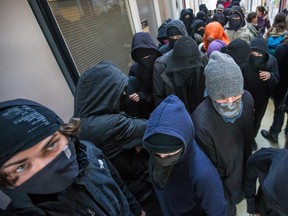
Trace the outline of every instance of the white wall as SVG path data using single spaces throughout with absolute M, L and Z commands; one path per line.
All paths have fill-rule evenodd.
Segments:
M 73 96 L 55 59 L 38 24 L 30 7 L 26 0 L 0 0 L 0 30 L 1 34 L 0 39 L 0 101 L 8 100 L 18 98 L 25 98 L 34 100 L 43 104 L 51 108 L 66 121 L 73 115 Z

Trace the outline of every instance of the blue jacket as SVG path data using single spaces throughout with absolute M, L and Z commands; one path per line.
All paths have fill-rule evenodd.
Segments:
M 215 168 L 205 154 L 200 149 L 194 139 L 194 127 L 191 119 L 183 104 L 177 96 L 170 95 L 154 110 L 149 120 L 143 141 L 144 141 L 154 134 L 159 133 L 177 137 L 178 138 L 183 141 L 184 147 L 183 153 L 174 167 L 166 185 L 164 189 L 160 191 L 156 186 L 154 188 L 162 210 L 164 215 L 175 215 L 179 216 L 184 215 L 197 215 L 222 216 L 226 215 L 226 202 L 224 198 L 224 194 L 221 180 Z

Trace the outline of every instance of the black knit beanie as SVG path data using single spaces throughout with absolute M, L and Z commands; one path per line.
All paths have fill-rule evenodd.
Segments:
M 143 142 L 144 146 L 149 152 L 156 153 L 171 153 L 183 148 L 184 144 L 183 143 L 179 138 L 172 136 L 164 134 L 154 134 L 149 137 Z
M 35 145 L 42 140 L 59 130 L 62 121 L 53 111 L 42 105 L 32 101 L 24 99 L 18 99 L 0 103 L 0 129 L 1 133 L 0 140 L 0 167 L 8 160 L 15 155 L 20 152 L 26 150 Z

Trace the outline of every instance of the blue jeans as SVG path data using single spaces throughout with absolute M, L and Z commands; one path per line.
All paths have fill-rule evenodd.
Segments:
M 274 102 L 274 113 L 273 122 L 271 126 L 269 132 L 270 130 L 271 135 L 275 136 L 273 137 L 278 137 L 279 133 L 280 133 L 284 122 L 285 116 L 285 112 L 283 110 L 279 109 L 279 107 L 283 101 L 283 98 L 282 100 L 275 97 L 273 100 Z M 285 133 L 287 136 L 288 128 L 288 119 L 286 123 Z

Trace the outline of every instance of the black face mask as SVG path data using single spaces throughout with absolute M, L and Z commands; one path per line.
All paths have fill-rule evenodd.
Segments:
M 261 68 L 264 63 L 265 63 L 266 59 L 265 55 L 263 56 L 257 56 L 251 55 L 251 59 L 254 64 L 255 67 L 257 68 Z
M 141 65 L 145 68 L 149 70 L 153 69 L 154 63 L 158 56 L 157 53 L 155 53 L 151 55 L 147 58 L 141 58 L 139 61 Z
M 202 39 L 203 37 L 205 31 L 206 30 L 202 29 L 196 32 L 200 35 L 201 35 Z
M 181 151 L 174 155 L 168 156 L 164 158 L 160 158 L 159 156 L 155 155 L 151 156 L 149 160 L 149 170 L 153 184 L 159 189 L 161 190 L 164 189 L 169 179 L 171 173 L 174 167 L 174 166 L 177 162 L 182 154 L 183 150 L 183 148 Z
M 173 155 L 167 156 L 163 158 L 160 157 L 156 155 L 153 155 L 154 158 L 160 166 L 167 167 L 175 165 L 179 159 L 182 154 L 183 150 L 182 148 L 179 152 Z
M 68 143 L 56 158 L 55 158 L 41 170 L 29 179 L 19 186 L 8 190 L 24 192 L 30 194 L 48 194 L 57 193 L 65 190 L 69 186 L 73 183 L 79 172 L 78 164 L 76 158 L 76 153 L 73 141 L 70 139 Z
M 234 13 L 235 14 L 231 14 L 229 18 L 229 28 L 236 31 L 241 28 L 242 22 L 241 18 L 238 14 Z
M 173 49 L 175 44 L 178 39 L 173 39 L 169 38 L 169 46 L 172 50 Z
M 230 29 L 237 31 L 237 30 L 241 28 L 241 20 L 239 19 L 230 19 L 229 21 L 229 25 Z

